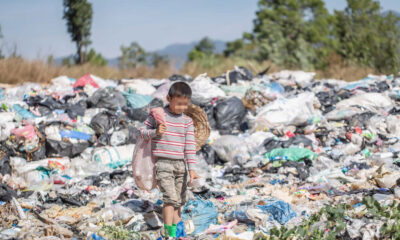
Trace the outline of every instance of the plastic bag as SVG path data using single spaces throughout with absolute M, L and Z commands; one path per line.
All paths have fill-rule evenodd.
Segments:
M 202 74 L 201 74 L 194 79 L 190 84 L 190 86 L 192 90 L 192 101 L 196 104 L 206 104 L 210 102 L 213 98 L 220 97 L 226 97 L 225 92 L 221 89 L 215 84 L 212 81 L 207 75 L 206 73 Z
M 316 74 L 317 73 L 312 72 L 296 71 L 287 70 L 283 70 L 283 71 L 276 73 L 275 73 L 270 76 L 274 79 L 277 79 L 279 83 L 294 83 L 302 87 L 304 87 L 310 83 L 313 79 Z M 288 85 L 290 84 L 286 84 L 284 85 Z
M 281 224 L 285 224 L 291 219 L 295 217 L 296 217 L 296 213 L 292 210 L 289 204 L 280 200 L 273 200 L 267 202 L 266 205 L 258 205 L 257 207 L 261 209 L 263 212 L 267 212 L 272 215 L 271 216 L 270 218 L 275 220 L 279 222 Z
M 144 107 L 149 104 L 152 100 L 152 97 L 147 95 L 143 95 L 134 93 L 131 89 L 129 92 L 122 92 L 122 93 L 125 97 L 127 101 L 127 106 L 135 109 Z
M 133 175 L 137 186 L 141 189 L 149 191 L 156 187 L 155 169 L 154 164 L 155 166 L 155 160 L 152 154 L 152 144 L 151 140 L 146 140 L 143 138 L 138 138 L 135 149 L 133 154 L 132 165 Z M 154 118 L 158 124 L 165 124 L 165 116 L 166 114 L 163 108 L 151 108 L 151 114 Z
M 384 113 L 388 111 L 393 108 L 393 104 L 390 98 L 380 93 L 363 93 L 365 94 L 360 94 L 352 97 L 348 99 L 343 100 L 336 104 L 336 109 L 348 109 L 353 106 L 362 108 L 370 111 L 376 113 Z
M 182 220 L 186 221 L 188 220 L 192 220 L 195 226 L 195 230 L 192 235 L 196 235 L 203 232 L 209 228 L 210 224 L 216 224 L 217 222 L 218 212 L 214 204 L 210 201 L 203 200 L 199 198 L 196 200 L 191 200 L 187 203 L 182 212 Z
M 112 147 L 108 146 L 106 147 L 96 148 L 93 153 L 92 159 L 97 162 L 102 164 L 103 166 L 107 166 L 113 169 L 123 166 L 128 163 L 131 159 L 132 154 L 134 150 L 135 146 L 134 144 L 129 144 L 131 145 L 125 145 L 116 147 Z
M 233 97 L 229 99 L 218 103 L 215 109 L 215 117 L 217 125 L 218 126 L 216 126 L 218 130 L 223 130 L 227 131 L 238 130 L 246 113 L 246 110 L 242 102 L 239 98 L 235 97 Z
M 10 165 L 9 154 L 6 148 L 1 147 L 0 150 L 0 174 L 2 175 L 11 174 L 11 170 L 12 170 Z
M 33 113 L 28 110 L 25 109 L 18 104 L 14 104 L 13 107 L 14 111 L 20 116 L 24 119 L 29 119 L 36 118 L 36 117 Z
M 250 154 L 249 154 L 247 145 L 243 144 L 243 140 L 239 137 L 231 135 L 225 135 L 218 139 L 214 141 L 214 143 L 210 146 L 214 149 L 218 156 L 222 161 L 228 162 L 232 162 L 234 164 L 244 165 L 250 158 Z
M 92 106 L 98 108 L 106 108 L 112 110 L 117 110 L 123 108 L 126 104 L 126 100 L 124 96 L 117 90 L 112 88 L 105 88 L 97 90 L 88 100 L 88 103 Z
M 157 186 L 155 176 L 155 160 L 152 156 L 152 148 L 151 140 L 146 140 L 143 138 L 139 138 L 137 141 L 134 153 L 133 154 L 132 166 L 133 174 L 136 184 L 140 189 L 149 191 Z
M 318 103 L 318 99 L 315 97 L 314 93 L 306 92 L 300 94 L 293 98 L 286 99 L 284 98 L 278 99 L 271 103 L 264 106 L 258 113 L 253 122 L 253 130 L 263 130 L 266 128 L 272 128 L 280 126 L 296 125 L 301 125 L 309 122 L 309 120 L 314 116 L 319 114 L 314 108 L 314 103 Z
M 153 108 L 152 110 L 151 108 L 150 114 L 154 117 L 155 121 L 159 124 L 165 124 L 166 120 L 166 114 L 164 109 L 162 108 Z
M 127 80 L 129 79 L 124 79 L 121 82 L 126 86 L 124 87 L 129 88 L 136 92 L 138 94 L 146 95 L 150 95 L 154 93 L 156 90 L 148 81 L 139 79 L 133 79 Z
M 86 74 L 81 77 L 75 82 L 73 86 L 74 88 L 86 86 L 88 84 L 89 84 L 96 88 L 99 88 L 99 85 L 93 80 L 92 76 L 88 73 L 89 74 Z
M 29 124 L 25 126 L 25 127 L 13 129 L 10 131 L 11 133 L 17 136 L 26 138 L 27 140 L 31 140 L 35 138 L 36 137 L 36 133 L 33 125 Z
M 274 160 L 284 160 L 297 161 L 301 161 L 305 159 L 315 160 L 317 156 L 317 154 L 310 150 L 306 148 L 297 148 L 294 147 L 290 148 L 277 148 L 265 154 L 265 158 L 273 161 Z
M 160 99 L 165 102 L 169 89 L 172 84 L 172 82 L 170 81 L 168 81 L 166 82 L 157 88 L 157 90 L 151 95 L 153 98 L 157 98 Z

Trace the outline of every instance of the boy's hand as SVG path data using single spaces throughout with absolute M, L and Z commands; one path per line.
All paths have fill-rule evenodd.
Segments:
M 157 128 L 156 133 L 159 137 L 160 136 L 164 134 L 166 129 L 166 125 L 164 124 L 159 124 Z
M 192 184 L 194 179 L 198 179 L 201 177 L 193 170 L 189 170 L 190 178 L 190 184 Z

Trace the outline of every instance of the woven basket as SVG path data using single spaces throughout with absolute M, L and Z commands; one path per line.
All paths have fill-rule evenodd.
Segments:
M 192 118 L 194 126 L 195 137 L 196 147 L 196 151 L 199 151 L 201 148 L 207 141 L 210 135 L 210 128 L 208 120 L 207 115 L 200 107 L 193 104 L 190 104 L 188 108 L 184 113 L 185 114 L 191 118 Z

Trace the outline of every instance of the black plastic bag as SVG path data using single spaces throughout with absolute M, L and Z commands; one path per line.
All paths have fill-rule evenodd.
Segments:
M 50 157 L 74 157 L 78 155 L 84 151 L 85 149 L 89 147 L 89 142 L 81 142 L 74 144 L 73 144 L 69 142 L 59 141 L 48 139 L 46 141 L 47 156 Z
M 46 158 L 46 148 L 45 144 L 39 143 L 42 144 L 37 150 L 31 153 L 27 153 L 27 155 L 33 160 L 31 161 L 36 161 L 41 160 L 45 158 Z
M 237 97 L 233 97 L 226 100 L 222 101 L 216 104 L 215 111 L 216 128 L 221 131 L 221 130 L 225 132 L 230 132 L 234 130 L 239 130 L 241 124 L 246 113 L 246 110 L 241 100 Z
M 89 96 L 88 102 L 91 107 L 102 108 L 106 108 L 112 110 L 117 110 L 126 106 L 126 99 L 122 94 L 122 93 L 117 90 L 113 88 L 107 87 L 108 88 L 104 88 L 100 89 L 93 93 L 93 94 L 90 98 Z
M 215 151 L 209 144 L 205 144 L 197 153 L 199 155 L 204 158 L 206 162 L 210 165 L 214 165 L 215 161 L 215 157 L 216 157 Z
M 104 112 L 99 113 L 94 116 L 91 121 L 90 126 L 95 132 L 96 134 L 100 135 L 104 133 L 107 133 L 109 129 L 113 128 L 118 126 L 119 120 L 118 116 L 113 113 L 108 111 L 104 111 Z
M 10 156 L 8 150 L 2 147 L 1 149 L 0 147 L 0 174 L 4 175 L 8 174 L 11 175 L 11 170 L 12 170 L 10 165 L 9 156 Z
M 214 108 L 215 108 L 214 106 L 210 104 L 211 105 L 200 105 L 200 107 L 204 110 L 207 115 L 208 121 L 211 128 L 211 129 L 215 129 L 217 124 L 216 125 L 216 121 L 214 115 Z
M 78 115 L 79 116 L 84 116 L 87 108 L 87 104 L 85 100 L 81 100 L 75 104 L 69 104 L 66 111 L 68 115 L 71 119 L 76 119 Z
M 137 128 L 130 125 L 128 126 L 129 136 L 127 140 L 126 144 L 136 144 L 138 136 L 140 135 L 140 131 Z
M 277 140 L 274 138 L 268 138 L 264 140 L 263 144 L 266 151 L 267 152 L 277 148 L 288 148 L 292 146 L 297 146 L 302 145 L 305 147 L 312 147 L 312 142 L 310 139 L 303 135 L 297 135 L 293 137 L 286 141 Z
M 47 107 L 47 108 L 52 110 L 59 109 L 64 109 L 64 105 L 59 101 L 55 99 L 51 96 L 43 96 L 45 97 L 37 96 L 33 96 L 26 98 L 24 101 L 30 106 L 42 106 Z
M 176 74 L 173 74 L 173 75 L 169 77 L 169 80 L 174 82 L 175 81 L 182 81 L 189 82 L 193 80 L 192 78 L 188 78 L 185 76 L 180 75 Z
M 17 196 L 16 192 L 7 185 L 0 183 L 0 201 L 7 202 L 11 201 L 12 198 Z
M 229 77 L 230 83 L 235 83 L 239 81 L 239 80 L 243 81 L 244 80 L 249 81 L 253 79 L 253 74 L 247 68 L 243 67 L 237 67 L 239 68 L 229 72 Z
M 123 108 L 123 110 L 127 115 L 128 118 L 135 121 L 144 122 L 147 118 L 149 114 L 150 109 L 152 108 L 159 107 L 163 107 L 163 102 L 161 99 L 155 98 L 150 102 L 150 104 L 142 108 L 132 109 L 134 108 L 127 107 Z

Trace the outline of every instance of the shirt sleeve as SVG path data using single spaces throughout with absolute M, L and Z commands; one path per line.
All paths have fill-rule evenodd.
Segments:
M 154 119 L 150 114 L 146 120 L 145 119 L 144 125 L 141 129 L 140 127 L 140 133 L 141 137 L 145 139 L 145 140 L 149 140 L 155 137 L 156 135 L 156 127 L 157 127 L 156 123 Z
M 188 165 L 189 170 L 192 170 L 196 161 L 196 145 L 195 141 L 194 128 L 193 122 L 190 118 L 190 120 L 185 126 L 187 129 L 185 139 L 185 148 L 184 152 L 185 154 L 185 159 Z

